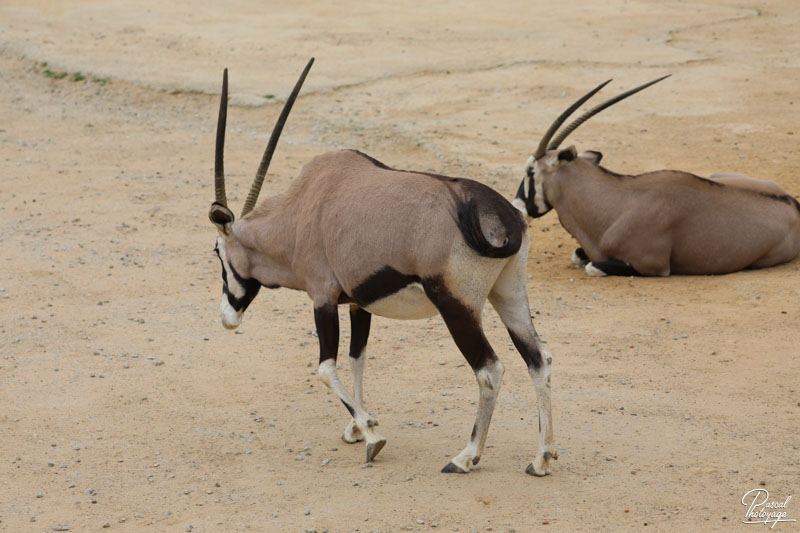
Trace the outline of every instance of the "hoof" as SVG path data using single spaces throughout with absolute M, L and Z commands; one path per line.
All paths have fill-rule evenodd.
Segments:
M 537 477 L 543 477 L 548 474 L 545 471 L 539 472 L 535 469 L 533 464 L 531 462 L 525 470 L 526 474 Z
M 589 276 L 596 277 L 603 277 L 608 275 L 603 271 L 594 266 L 590 261 L 589 263 L 585 265 L 585 271 Z
M 375 442 L 368 444 L 366 450 L 366 462 L 368 463 L 372 462 L 374 458 L 382 449 L 386 443 L 386 439 L 383 438 Z
M 443 473 L 456 473 L 465 474 L 469 472 L 467 471 L 466 471 L 455 465 L 454 463 L 450 462 L 440 471 Z

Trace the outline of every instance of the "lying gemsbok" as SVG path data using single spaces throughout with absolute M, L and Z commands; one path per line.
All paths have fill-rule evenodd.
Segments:
M 567 117 L 607 83 L 602 84 L 580 99 L 557 118 L 546 133 L 526 166 L 527 177 L 523 179 L 513 204 L 531 217 L 540 217 L 554 207 L 562 225 L 581 245 L 573 255 L 572 261 L 593 276 L 616 275 L 723 274 L 749 268 L 760 268 L 791 261 L 800 251 L 800 204 L 777 184 L 736 174 L 716 174 L 706 179 L 685 172 L 665 170 L 633 176 L 616 174 L 600 166 L 601 152 L 589 151 L 578 154 L 573 146 L 559 150 L 560 143 L 578 126 L 603 109 L 663 79 L 659 79 L 626 92 L 590 110 L 566 127 L 551 141 L 552 137 Z
M 480 391 L 477 417 L 468 445 L 442 471 L 465 473 L 480 460 L 504 370 L 481 328 L 481 311 L 487 298 L 497 311 L 528 368 L 537 394 L 539 418 L 539 442 L 536 456 L 525 472 L 540 477 L 550 472 L 550 460 L 555 458 L 550 401 L 551 357 L 540 340 L 530 319 L 526 290 L 527 230 L 522 214 L 498 193 L 475 181 L 417 172 L 394 170 L 357 151 L 347 150 L 319 155 L 306 164 L 287 192 L 267 199 L 254 206 L 283 124 L 312 63 L 312 59 L 299 79 L 276 124 L 239 221 L 227 206 L 223 170 L 223 154 L 227 101 L 227 70 L 224 75 L 217 133 L 215 167 L 216 198 L 208 215 L 219 231 L 215 250 L 222 264 L 223 290 L 221 309 L 223 326 L 234 329 L 261 287 L 303 289 L 312 299 L 320 346 L 319 377 L 333 390 L 353 417 L 342 436 L 349 443 L 366 440 L 366 460 L 371 462 L 387 441 L 376 432 L 377 421 L 364 409 L 361 383 L 371 314 L 403 319 L 425 318 L 440 313 L 454 340 L 475 373 Z M 339 330 L 337 305 L 349 303 L 352 326 L 349 361 L 353 377 L 353 395 L 341 383 L 336 370 Z

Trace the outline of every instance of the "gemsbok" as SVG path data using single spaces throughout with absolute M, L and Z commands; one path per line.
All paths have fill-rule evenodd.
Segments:
M 539 477 L 550 473 L 550 460 L 557 458 L 553 440 L 550 385 L 552 359 L 531 323 L 526 289 L 527 229 L 523 215 L 498 193 L 476 181 L 426 173 L 393 169 L 358 151 L 346 150 L 319 155 L 304 166 L 287 191 L 255 204 L 283 125 L 313 61 L 313 57 L 300 77 L 275 126 L 240 217 L 236 222 L 226 200 L 223 167 L 223 153 L 227 108 L 227 69 L 224 73 L 216 140 L 215 173 L 216 201 L 211 205 L 209 217 L 219 231 L 215 250 L 222 264 L 223 292 L 221 303 L 222 324 L 227 328 L 239 327 L 244 312 L 262 287 L 305 290 L 313 302 L 320 349 L 318 375 L 343 403 L 352 417 L 342 436 L 346 442 L 366 441 L 366 462 L 372 461 L 387 441 L 376 430 L 377 422 L 364 408 L 362 381 L 366 347 L 372 314 L 401 319 L 425 318 L 440 313 L 457 346 L 475 373 L 479 389 L 478 414 L 467 446 L 444 467 L 443 472 L 467 473 L 480 459 L 505 368 L 482 333 L 481 312 L 487 299 L 493 304 L 527 366 L 537 397 L 539 421 L 538 451 L 525 472 Z M 353 381 L 352 395 L 338 378 L 336 364 L 339 339 L 338 305 L 348 303 L 352 327 L 349 360 Z
M 715 174 L 706 179 L 686 172 L 665 170 L 636 175 L 617 174 L 600 166 L 601 152 L 589 151 L 578 154 L 574 146 L 558 150 L 566 137 L 586 120 L 615 103 L 665 78 L 665 76 L 619 95 L 586 112 L 551 139 L 561 125 L 576 109 L 608 83 L 603 83 L 577 101 L 559 116 L 547 131 L 526 164 L 526 174 L 512 203 L 528 216 L 538 218 L 554 208 L 562 225 L 580 243 L 571 260 L 592 276 L 623 275 L 667 276 L 671 274 L 723 274 L 750 268 L 767 267 L 791 261 L 800 251 L 800 203 L 773 181 L 760 180 L 737 174 Z

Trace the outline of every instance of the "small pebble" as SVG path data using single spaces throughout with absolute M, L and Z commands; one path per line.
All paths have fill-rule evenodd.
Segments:
M 311 512 L 310 509 L 305 509 L 304 511 L 304 515 L 310 515 Z

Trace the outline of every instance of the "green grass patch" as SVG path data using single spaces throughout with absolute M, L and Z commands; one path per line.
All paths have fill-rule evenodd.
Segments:
M 100 86 L 104 86 L 108 83 L 108 79 L 97 77 L 89 77 L 79 72 L 70 73 L 65 71 L 55 71 L 48 68 L 44 68 L 42 73 L 45 77 L 57 80 L 62 80 L 68 77 L 71 82 L 79 82 L 89 80 L 93 83 Z M 42 67 L 47 67 L 47 61 L 40 64 Z
M 59 80 L 63 79 L 68 76 L 68 72 L 56 72 L 49 69 L 45 69 L 44 74 L 46 77 L 54 79 Z

